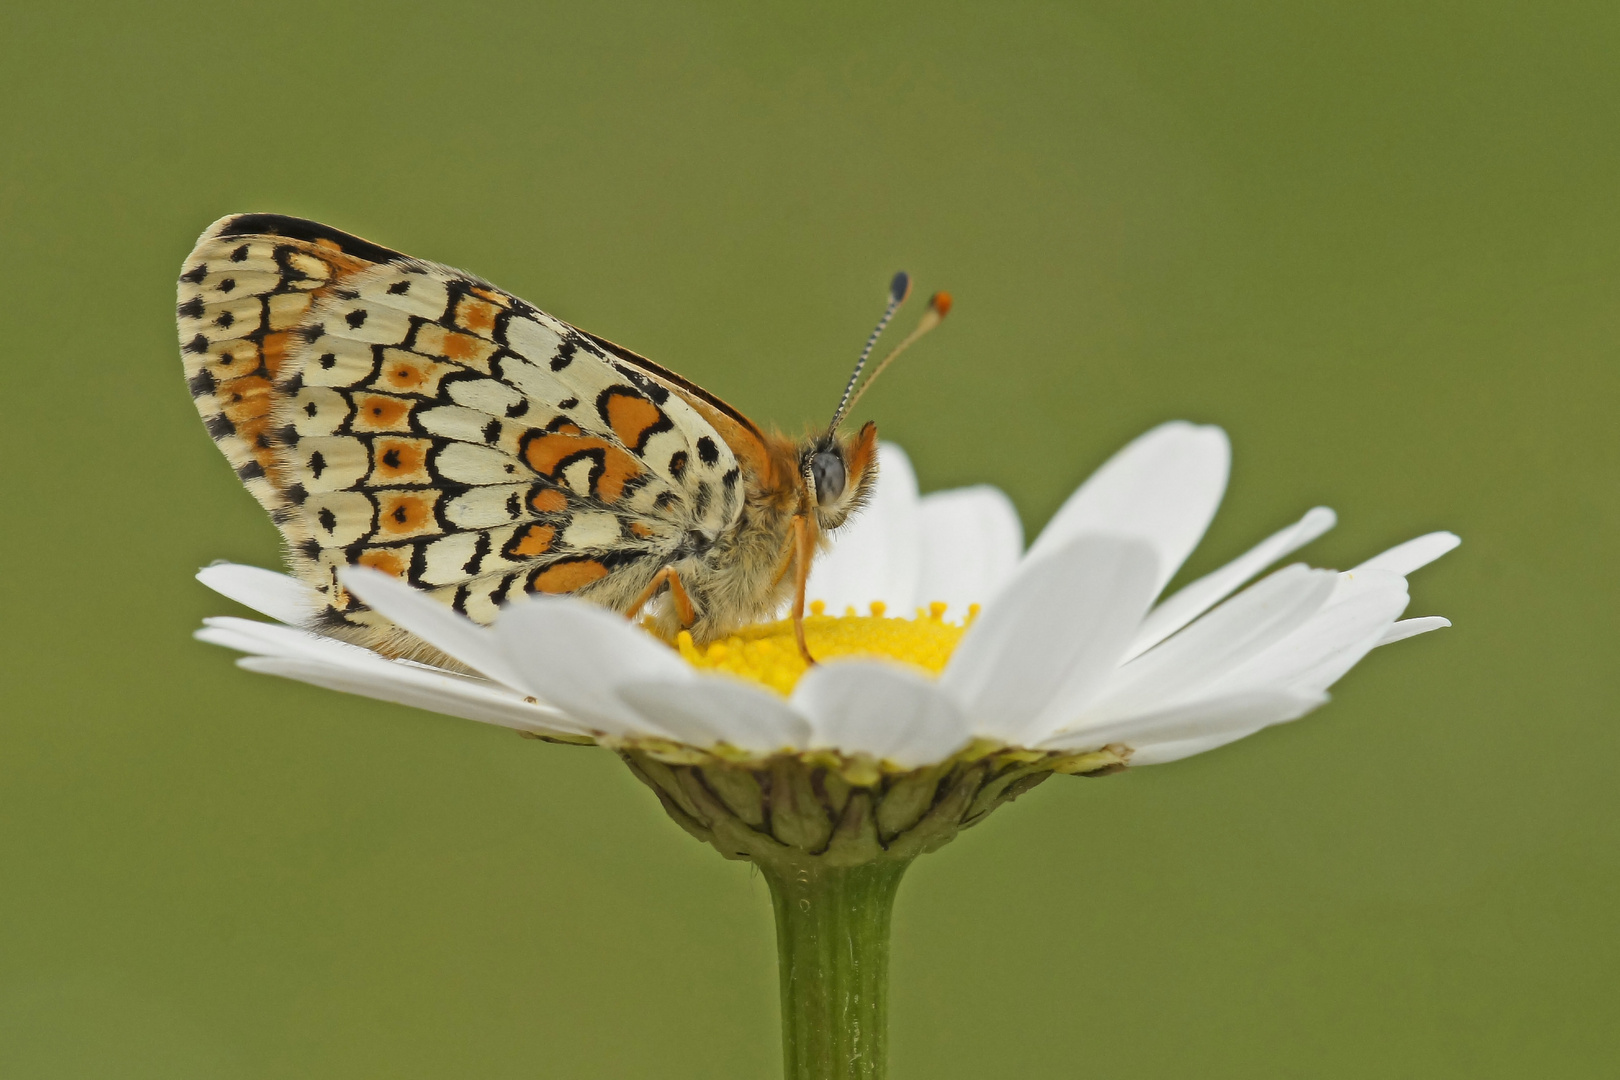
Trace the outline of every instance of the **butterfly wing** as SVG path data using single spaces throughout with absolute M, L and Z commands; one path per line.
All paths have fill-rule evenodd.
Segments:
M 338 586 L 334 571 L 350 563 L 375 567 L 418 585 L 475 620 L 488 623 L 505 600 L 523 592 L 576 593 L 612 607 L 625 608 L 661 568 L 733 528 L 742 510 L 744 481 L 734 442 L 747 462 L 759 430 L 724 404 L 637 356 L 582 332 L 474 276 L 403 255 L 314 222 L 274 215 L 238 215 L 217 221 L 199 240 L 179 279 L 178 325 L 186 376 L 205 425 L 239 476 L 284 533 L 294 573 L 327 596 L 327 628 L 388 633 L 388 626 Z

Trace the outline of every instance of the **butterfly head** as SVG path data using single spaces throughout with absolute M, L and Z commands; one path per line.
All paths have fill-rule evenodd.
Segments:
M 799 464 L 807 500 L 814 511 L 818 525 L 825 530 L 835 529 L 868 500 L 876 479 L 876 424 L 868 422 L 855 434 L 841 437 L 832 431 L 814 436 L 801 444 Z

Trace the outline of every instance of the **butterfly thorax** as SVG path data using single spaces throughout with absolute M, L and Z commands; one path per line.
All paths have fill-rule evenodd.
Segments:
M 694 533 L 688 551 L 680 549 L 666 564 L 678 574 L 695 610 L 696 620 L 684 628 L 672 598 L 666 592 L 646 609 L 660 635 L 671 638 L 682 628 L 689 630 L 695 640 L 707 642 L 724 636 L 749 623 L 779 616 L 793 588 L 788 570 L 793 554 L 791 521 L 802 505 L 791 442 L 767 435 L 767 446 L 775 467 L 764 478 L 745 469 L 741 510 L 732 525 L 711 539 Z M 615 609 L 632 600 L 633 596 L 599 598 Z
M 693 599 L 698 619 L 685 628 L 667 597 L 651 611 L 655 627 L 667 638 L 683 627 L 700 644 L 724 636 L 747 624 L 780 617 L 793 592 L 794 518 L 802 520 L 812 546 L 824 550 L 833 531 L 865 499 L 877 473 L 871 451 L 876 436 L 873 428 L 838 446 L 841 460 L 847 457 L 859 471 L 844 504 L 826 512 L 817 503 L 814 485 L 806 482 L 806 464 L 824 442 L 819 436 L 796 441 L 773 433 L 763 437 L 769 468 L 758 472 L 745 465 L 745 501 L 737 521 L 700 558 L 672 563 Z

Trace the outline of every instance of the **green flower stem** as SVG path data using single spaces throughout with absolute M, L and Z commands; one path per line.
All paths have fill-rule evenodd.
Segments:
M 891 913 L 897 889 L 910 861 L 882 860 L 841 868 L 805 861 L 796 865 L 761 867 L 771 891 L 777 927 L 785 1080 L 880 1080 L 887 1075 L 887 985 Z

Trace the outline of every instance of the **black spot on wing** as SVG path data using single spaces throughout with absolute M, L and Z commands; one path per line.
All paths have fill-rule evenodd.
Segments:
M 714 441 L 709 436 L 703 436 L 698 440 L 696 445 L 700 459 L 704 464 L 711 465 L 715 464 L 719 458 L 719 450 Z
M 555 372 L 563 370 L 571 364 L 574 356 L 580 346 L 576 338 L 568 337 L 562 342 L 550 361 L 550 369 Z
M 514 574 L 504 577 L 490 595 L 491 602 L 497 607 L 503 604 L 512 587 L 516 582 L 519 575 Z
M 668 464 L 668 471 L 675 480 L 680 481 L 684 476 L 688 463 L 688 454 L 683 450 L 672 454 Z
M 407 572 L 407 579 L 414 584 L 419 584 L 426 570 L 427 548 L 427 542 L 417 542 L 409 546 L 411 556 Z
M 204 314 L 204 306 L 201 297 L 195 297 L 190 300 L 177 306 L 176 312 L 178 317 L 194 319 L 199 318 Z
M 189 284 L 200 284 L 207 275 L 208 271 L 207 263 L 203 263 L 180 275 L 180 280 Z
M 491 547 L 491 541 L 490 534 L 486 531 L 480 532 L 475 543 L 474 551 L 462 568 L 464 572 L 470 575 L 477 574 L 482 560 L 488 553 Z

